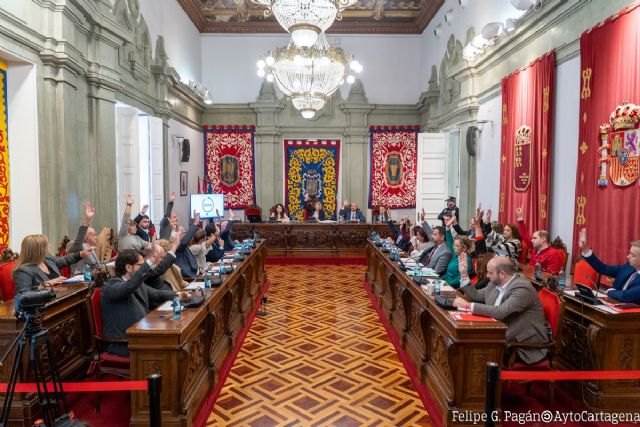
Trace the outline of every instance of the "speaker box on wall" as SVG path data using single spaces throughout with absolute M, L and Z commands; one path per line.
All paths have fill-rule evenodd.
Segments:
M 181 163 L 184 163 L 189 162 L 190 154 L 190 143 L 188 139 L 183 139 L 182 142 L 182 150 Z

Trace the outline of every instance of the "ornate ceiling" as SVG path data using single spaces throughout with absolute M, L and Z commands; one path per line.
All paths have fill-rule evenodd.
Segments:
M 343 12 L 343 19 L 334 23 L 329 29 L 329 33 L 392 34 L 421 34 L 445 0 L 360 0 L 357 4 Z M 265 9 L 249 0 L 177 0 L 201 33 L 270 33 L 285 32 L 272 15 L 266 19 L 263 13 Z

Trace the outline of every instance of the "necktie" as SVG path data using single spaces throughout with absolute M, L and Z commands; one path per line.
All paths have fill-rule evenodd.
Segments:
M 505 291 L 504 285 L 500 290 L 499 288 L 499 294 L 494 304 L 496 307 L 500 305 Z
M 427 255 L 427 256 L 424 262 L 425 266 L 428 266 L 429 263 L 434 254 L 437 252 L 438 248 L 438 246 L 435 246 Z
M 631 275 L 625 284 L 622 290 L 626 290 L 635 279 L 640 275 L 638 271 L 636 271 Z

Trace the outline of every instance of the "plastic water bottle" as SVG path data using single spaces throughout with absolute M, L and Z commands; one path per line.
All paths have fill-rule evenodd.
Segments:
M 255 231 L 254 230 L 253 237 L 253 241 L 256 242 L 259 240 L 259 236 L 257 232 Z
M 419 263 L 417 261 L 416 263 L 413 271 L 414 281 L 415 281 L 419 283 L 421 280 L 421 268 Z
M 563 268 L 561 268 L 558 274 L 557 281 L 558 287 L 563 291 L 566 286 L 566 278 L 565 269 Z
M 181 306 L 180 299 L 178 295 L 175 295 L 173 299 L 172 305 L 173 313 L 173 320 L 181 320 Z
M 85 264 L 83 267 L 83 280 L 86 282 L 88 282 L 92 281 L 92 272 L 91 267 L 89 264 Z
M 205 289 L 211 289 L 212 285 L 211 273 L 209 272 L 207 272 L 204 277 L 204 285 Z
M 437 280 L 434 280 L 434 293 L 436 296 L 440 295 L 441 291 L 441 284 L 439 279 L 435 279 Z
M 541 267 L 541 266 L 540 262 L 536 262 L 535 265 L 534 276 L 536 280 L 542 280 Z
M 223 257 L 220 262 L 220 268 L 219 273 L 220 271 L 220 276 L 224 275 L 225 274 L 226 274 L 225 268 L 226 270 L 225 261 Z

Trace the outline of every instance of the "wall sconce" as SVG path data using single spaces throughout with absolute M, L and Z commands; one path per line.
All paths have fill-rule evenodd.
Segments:
M 493 123 L 493 121 L 489 120 L 478 120 L 477 123 L 476 127 L 479 133 L 482 133 L 487 123 Z
M 440 38 L 440 36 L 442 32 L 442 24 L 438 24 L 433 30 L 434 34 L 435 37 Z
M 449 9 L 444 15 L 445 22 L 447 22 L 450 26 L 453 21 L 454 17 L 454 13 L 453 9 Z

